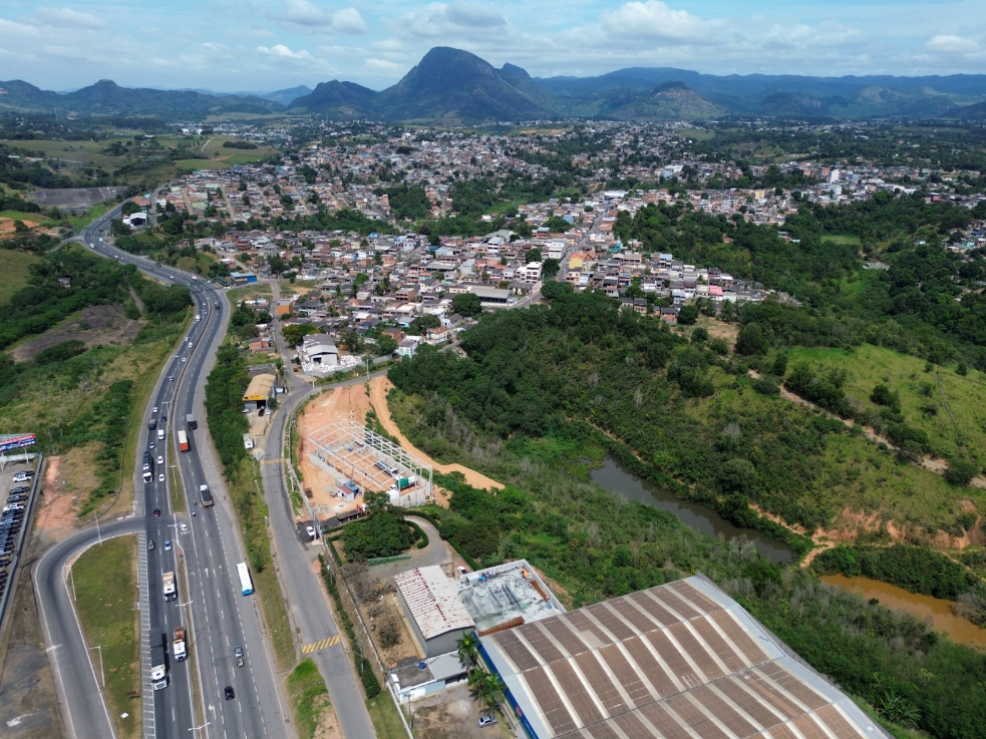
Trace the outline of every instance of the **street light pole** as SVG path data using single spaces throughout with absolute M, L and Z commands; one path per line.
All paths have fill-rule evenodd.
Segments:
M 203 729 L 211 724 L 211 722 L 206 722 L 206 723 L 199 726 L 190 727 L 188 730 L 192 732 L 198 731 Z

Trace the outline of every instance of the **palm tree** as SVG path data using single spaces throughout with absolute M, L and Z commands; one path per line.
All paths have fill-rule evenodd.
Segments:
M 493 713 L 505 691 L 505 687 L 500 677 L 478 668 L 469 673 L 468 685 L 475 699 L 483 704 L 488 716 Z
M 473 667 L 477 664 L 479 656 L 479 644 L 478 637 L 472 632 L 466 634 L 461 638 L 457 642 L 458 655 L 461 663 L 467 667 Z

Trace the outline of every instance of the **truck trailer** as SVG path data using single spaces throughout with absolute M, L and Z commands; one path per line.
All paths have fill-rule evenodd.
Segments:
M 214 503 L 213 497 L 207 485 L 204 484 L 199 486 L 199 490 L 202 503 L 204 507 L 212 507 Z
M 163 594 L 166 601 L 176 600 L 177 596 L 175 574 L 172 570 L 163 574 Z
M 181 662 L 187 660 L 187 651 L 185 633 L 184 627 L 180 626 L 175 628 L 173 634 L 172 652 L 176 662 Z
M 178 438 L 179 448 L 181 452 L 187 452 L 190 450 L 190 446 L 188 438 L 186 432 L 183 430 L 179 430 L 177 433 Z
M 166 651 L 164 647 L 164 635 L 160 635 L 160 638 L 155 641 L 152 634 L 151 655 L 151 673 L 150 677 L 152 687 L 155 691 L 168 687 L 169 681 L 167 670 Z
M 390 487 L 390 491 L 396 492 L 400 492 L 417 484 L 416 476 L 409 476 L 409 477 L 397 479 L 395 483 Z

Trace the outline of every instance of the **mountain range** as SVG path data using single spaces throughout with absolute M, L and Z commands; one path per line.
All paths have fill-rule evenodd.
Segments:
M 453 125 L 539 119 L 582 118 L 621 120 L 695 120 L 733 116 L 770 116 L 813 119 L 936 118 L 986 120 L 986 74 L 919 77 L 873 76 L 816 77 L 788 75 L 711 75 L 675 68 L 631 67 L 594 77 L 532 78 L 524 69 L 509 63 L 497 68 L 472 53 L 445 46 L 431 49 L 397 84 L 379 92 L 352 82 L 335 80 L 319 83 L 313 90 L 304 86 L 268 93 L 217 94 L 199 90 L 126 89 L 106 80 L 67 94 L 45 91 L 22 81 L 0 82 L 0 109 L 28 110 L 83 115 L 150 115 L 171 119 L 230 113 L 277 113 L 323 116 L 332 119 L 368 119 Z

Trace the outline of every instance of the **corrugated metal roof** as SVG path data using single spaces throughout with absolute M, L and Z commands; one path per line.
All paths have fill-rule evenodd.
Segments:
M 396 583 L 424 639 L 430 639 L 451 631 L 472 628 L 476 625 L 458 597 L 455 583 L 447 577 L 438 565 L 413 569 L 395 576 Z
M 786 652 L 785 648 L 736 603 L 705 579 L 693 577 L 482 637 L 482 643 L 522 712 L 540 739 L 567 736 L 598 739 L 861 739 L 883 735 L 849 698 Z
M 272 394 L 273 389 L 276 379 L 274 375 L 270 374 L 261 374 L 252 378 L 246 391 L 243 397 L 244 401 L 257 398 L 269 398 Z

